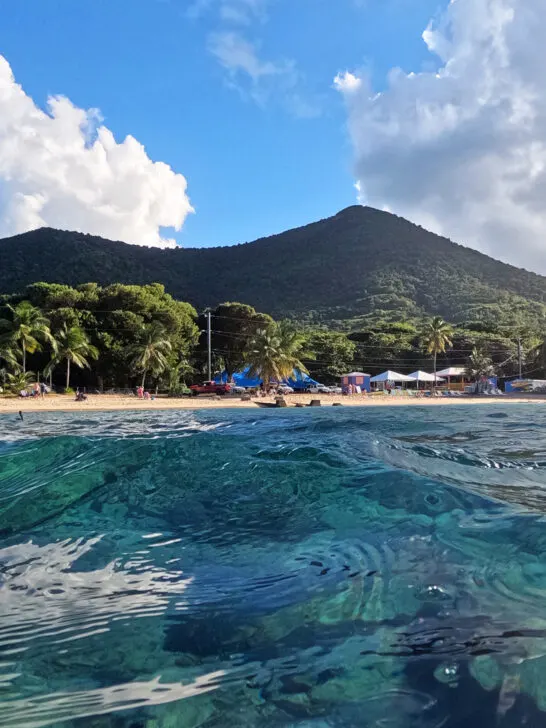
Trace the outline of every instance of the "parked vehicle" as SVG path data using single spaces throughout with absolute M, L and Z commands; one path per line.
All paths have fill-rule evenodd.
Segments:
M 283 384 L 279 384 L 277 388 L 277 393 L 283 395 L 289 394 L 293 394 L 294 393 L 294 389 L 288 385 Z
M 343 391 L 342 387 L 334 386 L 335 387 L 330 387 L 330 392 L 334 394 L 342 394 L 343 392 Z
M 223 384 L 212 381 L 207 381 L 202 384 L 191 385 L 190 390 L 192 395 L 197 396 L 200 394 L 209 394 L 224 395 L 229 393 L 233 390 L 230 384 Z
M 328 394 L 332 393 L 332 392 L 331 388 L 326 386 L 322 384 L 319 384 L 312 386 L 308 389 L 311 394 Z
M 231 390 L 230 390 L 232 394 L 243 394 L 247 392 L 246 388 L 238 385 L 231 385 Z

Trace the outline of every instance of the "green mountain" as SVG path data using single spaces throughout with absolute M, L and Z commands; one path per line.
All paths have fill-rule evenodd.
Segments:
M 392 320 L 421 318 L 425 314 L 438 314 L 453 322 L 464 323 L 477 330 L 514 325 L 543 329 L 546 318 L 546 278 L 505 264 L 429 232 L 395 215 L 355 205 L 330 218 L 251 243 L 228 247 L 164 250 L 133 246 L 88 235 L 45 228 L 0 241 L 0 292 L 7 293 L 20 292 L 29 284 L 40 280 L 75 285 L 93 280 L 103 285 L 115 282 L 142 284 L 161 281 L 169 293 L 200 308 L 230 300 L 242 301 L 277 317 L 286 316 L 348 328 L 360 327 L 370 319 Z

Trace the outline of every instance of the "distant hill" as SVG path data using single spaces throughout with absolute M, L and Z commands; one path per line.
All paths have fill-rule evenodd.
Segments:
M 75 285 L 93 280 L 103 285 L 116 282 L 140 284 L 160 281 L 173 296 L 193 303 L 198 309 L 225 301 L 243 301 L 275 316 L 292 316 L 311 321 L 322 321 L 348 328 L 362 324 L 369 316 L 391 319 L 420 317 L 424 314 L 439 314 L 454 322 L 475 322 L 486 327 L 515 316 L 537 326 L 546 322 L 546 278 L 505 264 L 429 232 L 395 215 L 355 205 L 330 218 L 250 243 L 228 247 L 164 250 L 129 245 L 88 235 L 45 228 L 0 241 L 0 293 L 21 292 L 30 282 L 45 281 Z

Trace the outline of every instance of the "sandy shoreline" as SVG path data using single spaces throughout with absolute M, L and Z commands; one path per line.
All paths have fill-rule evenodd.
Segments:
M 75 402 L 73 395 L 48 395 L 43 398 L 34 398 L 28 399 L 0 397 L 0 415 L 21 412 L 79 411 L 184 410 L 217 409 L 225 408 L 259 409 L 256 402 L 273 402 L 272 398 L 242 402 L 239 397 L 213 398 L 204 397 L 173 399 L 162 398 L 146 401 L 139 400 L 132 395 L 90 395 L 86 402 Z M 427 398 L 418 398 L 406 396 L 374 396 L 364 397 L 360 396 L 348 397 L 332 395 L 295 395 L 286 397 L 287 403 L 292 407 L 297 403 L 308 404 L 311 399 L 320 399 L 322 406 L 330 406 L 336 402 L 348 407 L 391 406 L 455 406 L 473 404 L 520 404 L 525 403 L 546 404 L 546 396 L 536 395 L 527 396 L 515 395 L 494 397 Z

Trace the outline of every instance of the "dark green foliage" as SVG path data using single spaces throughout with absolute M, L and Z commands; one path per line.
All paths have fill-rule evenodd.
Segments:
M 455 324 L 468 323 L 485 330 L 502 325 L 513 334 L 516 329 L 542 331 L 546 320 L 546 278 L 493 260 L 471 249 L 459 246 L 389 213 L 355 205 L 328 219 L 249 244 L 220 248 L 162 250 L 132 246 L 76 233 L 44 229 L 0 241 L 0 291 L 18 292 L 39 279 L 73 286 L 93 280 L 106 287 L 119 281 L 138 285 L 161 281 L 167 291 L 178 299 L 188 300 L 199 309 L 231 300 L 241 300 L 278 318 L 287 316 L 311 324 L 320 323 L 347 330 L 362 330 L 379 319 L 383 321 L 417 321 L 436 314 Z M 77 295 L 59 285 L 54 295 L 56 307 L 78 306 Z M 77 289 L 87 299 L 98 292 L 93 284 Z M 43 292 L 37 284 L 34 299 L 38 301 Z
M 169 343 L 165 348 L 167 368 L 172 382 L 172 370 L 176 370 L 179 376 L 174 383 L 178 386 L 180 380 L 189 368 L 187 363 L 198 337 L 198 330 L 195 321 L 197 315 L 192 306 L 171 297 L 159 283 L 142 286 L 115 284 L 103 288 L 93 283 L 84 284 L 75 289 L 65 285 L 42 283 L 31 284 L 23 293 L 13 296 L 13 303 L 23 300 L 37 307 L 49 321 L 53 339 L 75 326 L 82 330 L 90 345 L 98 349 L 99 355 L 90 372 L 82 371 L 74 372 L 75 383 L 81 386 L 130 387 L 136 382 L 135 347 L 146 339 L 147 334 L 153 328 L 161 329 Z M 52 355 L 45 351 L 42 355 L 30 352 L 33 357 L 32 366 L 35 371 L 45 371 Z M 0 319 L 9 314 L 10 301 L 5 301 L 3 308 L 0 302 Z M 156 382 L 162 372 L 156 367 L 150 367 L 150 371 L 155 371 Z
M 318 330 L 310 333 L 307 339 L 307 346 L 315 355 L 315 359 L 306 363 L 310 373 L 311 377 L 322 383 L 337 383 L 340 376 L 349 372 L 352 367 L 357 346 L 344 334 L 339 332 L 324 330 Z
M 211 311 L 211 344 L 213 355 L 214 371 L 225 370 L 229 376 L 243 368 L 245 364 L 245 354 L 258 329 L 266 327 L 274 322 L 270 315 L 258 313 L 252 306 L 236 302 L 232 303 L 227 302 L 219 305 Z M 206 314 L 201 314 L 198 320 L 198 325 L 201 333 L 199 340 L 198 349 L 196 353 L 203 367 L 207 357 L 207 334 L 208 318 Z

